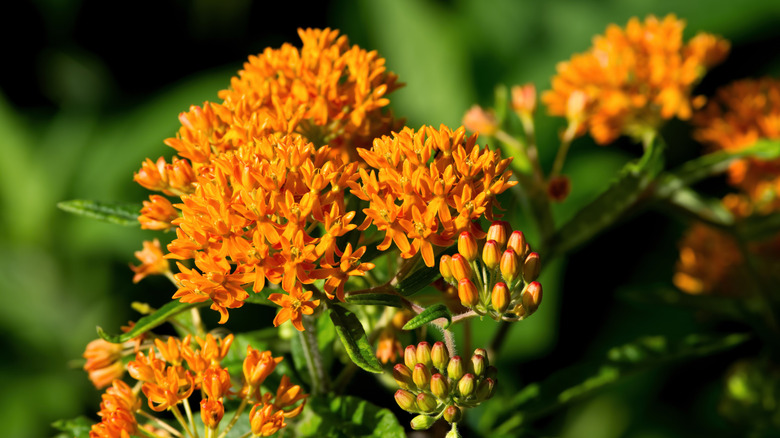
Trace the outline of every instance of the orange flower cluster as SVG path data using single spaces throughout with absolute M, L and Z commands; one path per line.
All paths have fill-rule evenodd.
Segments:
M 102 339 L 97 339 L 89 342 L 83 354 L 83 356 L 86 362 L 83 368 L 88 374 L 90 380 L 97 389 L 102 389 L 112 384 L 114 380 L 119 379 L 125 374 L 125 367 L 122 361 L 123 357 L 139 351 L 144 335 L 141 335 L 120 344 L 116 344 L 108 342 Z M 126 332 L 133 328 L 134 323 L 130 322 L 127 326 L 123 326 L 122 330 Z
M 244 383 L 239 391 L 233 391 L 230 373 L 221 363 L 228 353 L 233 341 L 233 334 L 218 340 L 209 334 L 205 339 L 188 336 L 182 340 L 171 336 L 165 341 L 156 338 L 154 348 L 149 349 L 148 353 L 138 352 L 135 359 L 128 363 L 128 372 L 135 379 L 142 383 L 141 390 L 147 399 L 149 408 L 153 411 L 159 412 L 171 409 L 177 410 L 178 403 L 188 403 L 187 399 L 198 389 L 202 393 L 201 416 L 205 426 L 215 431 L 224 416 L 224 399 L 238 396 L 248 401 L 256 401 L 268 415 L 262 420 L 250 418 L 253 430 L 276 431 L 285 426 L 284 419 L 294 417 L 302 411 L 307 396 L 302 393 L 300 386 L 291 384 L 288 378 L 284 376 L 275 394 L 261 392 L 261 386 L 282 358 L 273 358 L 270 351 L 261 352 L 249 347 L 243 364 Z M 103 396 L 100 414 L 102 421 L 93 426 L 90 437 L 124 437 L 136 433 L 138 425 L 135 418 L 135 412 L 141 410 L 141 402 L 124 382 L 116 380 Z M 256 435 L 267 436 L 257 431 Z M 295 406 L 301 400 L 305 401 Z
M 613 141 L 622 134 L 638 136 L 649 130 L 656 130 L 662 121 L 676 116 L 681 119 L 690 119 L 692 108 L 704 103 L 702 98 L 691 98 L 691 90 L 707 70 L 724 59 L 730 49 L 727 41 L 707 33 L 700 33 L 684 45 L 682 35 L 685 22 L 670 14 L 661 20 L 651 15 L 642 22 L 633 17 L 624 28 L 611 24 L 604 35 L 595 36 L 590 51 L 574 56 L 568 61 L 557 64 L 557 74 L 552 81 L 552 89 L 541 96 L 551 115 L 566 116 L 579 127 L 578 135 L 583 135 L 587 129 L 596 142 L 603 145 Z
M 694 134 L 696 138 L 709 146 L 712 150 L 739 150 L 750 146 L 760 139 L 780 139 L 780 80 L 769 78 L 763 78 L 758 80 L 749 79 L 737 81 L 718 90 L 714 99 L 701 111 L 694 115 L 694 122 L 697 128 Z M 767 161 L 751 158 L 734 161 L 729 168 L 729 182 L 744 192 L 753 205 L 749 206 L 761 213 L 766 213 L 780 209 L 780 160 Z
M 132 282 L 137 283 L 147 276 L 152 275 L 164 275 L 170 272 L 169 262 L 164 256 L 159 239 L 155 239 L 152 241 L 143 241 L 143 250 L 135 252 L 134 256 L 143 263 L 138 266 L 130 265 L 131 269 L 135 274 Z
M 746 280 L 740 273 L 743 258 L 736 241 L 726 233 L 701 223 L 696 223 L 685 234 L 680 244 L 680 256 L 677 263 L 673 281 L 676 287 L 689 294 L 707 294 L 730 295 L 737 294 L 745 288 L 739 286 Z
M 427 266 L 435 265 L 433 246 L 450 246 L 461 231 L 469 231 L 481 237 L 485 235 L 476 221 L 483 216 L 491 220 L 495 217 L 492 207 L 500 207 L 495 197 L 517 183 L 509 180 L 513 172 L 506 170 L 512 159 L 501 159 L 500 151 L 494 151 L 476 146 L 476 134 L 467 138 L 463 127 L 453 130 L 442 125 L 439 129 L 425 126 L 416 131 L 409 128 L 376 140 L 370 150 L 362 149 L 358 151 L 367 164 L 377 170 L 360 169 L 361 183 L 349 182 L 352 194 L 371 204 L 365 209 L 366 219 L 359 229 L 365 229 L 371 223 L 386 234 L 378 249 L 385 250 L 393 243 L 400 249 L 402 258 L 410 258 L 420 253 Z

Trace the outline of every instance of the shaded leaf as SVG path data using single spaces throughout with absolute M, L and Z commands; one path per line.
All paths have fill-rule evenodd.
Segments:
M 341 340 L 347 353 L 354 363 L 364 370 L 374 373 L 382 373 L 382 367 L 377 358 L 372 347 L 367 338 L 366 334 L 362 325 L 354 313 L 337 304 L 330 306 L 330 317 L 336 329 L 336 333 Z
M 301 419 L 295 426 L 295 435 L 303 437 L 356 437 L 401 438 L 406 436 L 404 429 L 390 410 L 378 407 L 362 399 L 351 396 L 343 396 L 337 397 L 312 397 L 308 402 Z
M 401 297 L 392 294 L 370 293 L 364 293 L 366 294 L 350 295 L 346 296 L 346 302 L 359 305 L 379 305 L 399 308 L 403 307 L 403 305 Z
M 687 187 L 683 187 L 669 196 L 668 201 L 671 206 L 703 222 L 720 227 L 727 227 L 734 224 L 735 219 L 732 213 L 727 210 L 719 199 L 707 198 L 703 197 L 695 191 Z
M 438 319 L 445 318 L 447 321 L 443 328 L 447 328 L 451 324 L 452 316 L 447 308 L 444 304 L 436 304 L 429 307 L 406 323 L 403 328 L 405 330 L 412 330 Z
M 774 213 L 767 215 L 753 215 L 736 223 L 736 233 L 743 239 L 747 241 L 760 240 L 775 236 L 780 232 L 780 213 Z
M 57 203 L 58 208 L 68 212 L 104 221 L 126 226 L 139 226 L 138 218 L 142 206 L 138 204 L 134 204 L 85 200 L 70 200 Z
M 403 296 L 410 296 L 418 292 L 432 283 L 440 274 L 438 264 L 441 256 L 446 254 L 450 255 L 455 253 L 457 249 L 455 244 L 439 254 L 433 267 L 429 267 L 425 266 L 415 271 L 404 279 L 400 281 L 396 287 L 396 290 Z
M 120 343 L 126 341 L 142 334 L 164 323 L 173 316 L 195 307 L 205 305 L 205 303 L 182 303 L 178 301 L 172 301 L 167 303 L 151 314 L 143 317 L 138 320 L 130 331 L 116 335 L 111 335 L 105 332 L 101 327 L 97 327 L 98 335 L 103 339 L 109 342 L 116 343 Z
M 693 295 L 682 292 L 671 287 L 666 287 L 658 285 L 651 285 L 647 287 L 635 287 L 618 291 L 618 297 L 630 302 L 640 304 L 645 306 L 649 305 L 654 306 L 662 305 L 706 311 L 736 319 L 741 319 L 744 315 L 744 308 L 747 302 L 743 299 L 708 295 Z
M 91 427 L 95 422 L 84 416 L 71 419 L 64 419 L 58 420 L 52 423 L 52 427 L 62 432 L 54 437 L 57 438 L 88 438 Z

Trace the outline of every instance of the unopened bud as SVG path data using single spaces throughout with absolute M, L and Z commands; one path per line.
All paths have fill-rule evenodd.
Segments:
M 507 285 L 503 282 L 499 282 L 494 285 L 491 294 L 491 303 L 494 310 L 500 314 L 505 312 L 509 305 L 511 300 L 511 294 Z
M 430 370 L 424 364 L 418 363 L 413 370 L 412 375 L 413 381 L 418 388 L 422 390 L 427 389 L 430 382 L 431 376 Z
M 475 306 L 479 301 L 479 293 L 474 283 L 470 280 L 465 278 L 460 280 L 458 286 L 458 295 L 463 306 L 471 308 Z
M 529 83 L 522 86 L 518 85 L 511 87 L 511 105 L 513 110 L 524 115 L 530 115 L 534 113 L 536 106 L 536 89 L 534 84 Z
M 498 122 L 494 114 L 485 110 L 478 105 L 474 105 L 465 114 L 462 121 L 466 129 L 473 132 L 478 132 L 483 135 L 490 136 L 494 135 L 498 129 Z
M 530 252 L 526 257 L 522 269 L 523 273 L 523 277 L 526 282 L 531 282 L 537 279 L 539 275 L 541 267 L 541 263 L 539 254 L 535 252 Z
M 527 245 L 527 242 L 523 232 L 518 230 L 514 230 L 508 238 L 507 247 L 513 249 L 518 256 L 522 258 L 524 257 Z
M 458 252 L 466 258 L 469 262 L 473 262 L 478 256 L 478 249 L 477 242 L 474 236 L 469 231 L 465 231 L 460 233 L 458 240 Z
M 512 283 L 518 276 L 520 272 L 520 269 L 515 251 L 511 249 L 507 249 L 502 255 L 500 262 L 500 270 L 503 277 L 508 284 L 512 284 Z
M 404 389 L 415 388 L 412 376 L 412 372 L 406 365 L 402 364 L 396 364 L 393 370 L 393 377 L 399 386 Z
M 488 240 L 483 247 L 482 255 L 482 259 L 486 267 L 491 270 L 495 269 L 499 265 L 501 254 L 500 245 L 494 240 Z
M 477 390 L 477 396 L 476 394 L 477 399 L 481 401 L 486 400 L 490 398 L 494 395 L 495 391 L 495 382 L 492 378 L 486 378 L 481 381 Z
M 508 222 L 504 221 L 494 221 L 490 226 L 487 233 L 486 241 L 495 240 L 498 244 L 501 249 L 505 247 L 508 238 L 509 232 L 511 228 Z
M 412 392 L 402 389 L 398 389 L 395 393 L 394 397 L 399 406 L 404 410 L 412 412 L 416 411 L 416 398 Z
M 497 378 L 498 371 L 496 367 L 491 365 L 491 366 L 487 367 L 484 378 L 488 378 L 492 379 L 496 382 Z
M 449 354 L 447 349 L 444 343 L 438 340 L 433 346 L 431 352 L 431 357 L 433 365 L 440 371 L 445 371 L 449 362 Z
M 449 387 L 448 383 L 447 378 L 438 373 L 431 376 L 430 387 L 431 393 L 440 399 L 446 399 L 449 394 Z
M 438 403 L 435 397 L 430 394 L 424 392 L 417 395 L 416 401 L 418 409 L 422 412 L 430 413 L 435 410 Z
M 542 287 L 540 283 L 536 281 L 534 281 L 529 284 L 525 290 L 522 295 L 522 302 L 525 309 L 528 315 L 532 314 L 536 311 L 542 300 Z
M 416 348 L 414 345 L 410 345 L 405 348 L 404 353 L 404 363 L 409 369 L 413 369 L 417 363 L 416 352 Z
M 450 424 L 459 422 L 462 418 L 462 411 L 458 407 L 453 405 L 449 405 L 444 409 L 443 415 L 444 419 Z
M 485 356 L 478 354 L 474 354 L 471 359 L 471 368 L 477 377 L 481 377 L 485 371 L 488 365 Z
M 463 376 L 458 382 L 458 391 L 461 396 L 467 397 L 475 393 L 475 389 L 476 379 L 474 374 L 468 373 Z
M 427 430 L 435 423 L 437 419 L 433 417 L 425 415 L 418 415 L 411 420 L 411 425 L 412 429 L 417 430 Z
M 440 272 L 445 281 L 450 282 L 454 282 L 454 277 L 452 272 L 451 261 L 451 257 L 448 255 L 443 255 L 440 260 L 439 267 Z
M 460 254 L 456 254 L 451 257 L 451 265 L 452 273 L 455 279 L 459 281 L 465 278 L 470 279 L 472 275 L 472 271 L 469 262 Z
M 418 364 L 422 364 L 429 368 L 432 364 L 431 353 L 431 347 L 427 342 L 423 341 L 423 342 L 418 343 L 416 351 L 416 359 Z
M 453 356 L 450 360 L 447 369 L 447 373 L 448 377 L 456 381 L 457 381 L 464 375 L 465 371 L 460 356 Z
M 224 407 L 221 401 L 209 398 L 201 400 L 201 417 L 205 426 L 211 429 L 216 429 L 224 415 Z

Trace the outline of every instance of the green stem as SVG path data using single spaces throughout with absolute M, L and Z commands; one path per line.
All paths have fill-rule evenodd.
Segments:
M 170 409 L 177 420 L 181 425 L 188 436 L 194 438 L 195 436 L 192 431 L 191 431 L 187 422 L 183 417 L 177 405 L 173 405 Z
M 318 347 L 318 343 L 316 337 L 316 327 L 312 322 L 312 318 L 308 316 L 304 316 L 303 321 L 304 331 L 298 332 L 302 343 L 304 356 L 310 376 L 312 385 L 311 391 L 313 396 L 329 392 L 329 380 L 322 363 L 322 358 Z
M 226 427 L 218 437 L 219 438 L 225 438 L 229 432 L 238 420 L 238 419 L 245 409 L 251 396 L 250 394 L 254 392 L 252 387 L 250 387 L 246 397 L 242 401 L 239 407 L 235 413 Z
M 186 399 L 181 402 L 184 406 L 188 421 L 191 428 L 195 437 L 195 438 L 199 438 L 199 435 L 196 427 L 195 426 L 190 404 L 189 403 L 189 399 Z
M 136 413 L 152 421 L 166 431 L 177 437 L 181 437 L 181 433 L 177 430 L 158 418 L 142 410 L 138 410 Z
M 575 122 L 571 122 L 564 133 L 554 161 L 552 170 L 549 176 L 548 181 L 560 175 L 571 144 L 578 128 L 579 124 Z

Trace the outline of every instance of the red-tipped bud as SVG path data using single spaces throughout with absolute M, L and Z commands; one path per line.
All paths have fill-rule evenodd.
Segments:
M 429 368 L 419 362 L 415 367 L 412 373 L 413 381 L 418 388 L 422 390 L 427 389 L 431 379 L 431 374 Z
M 523 271 L 523 277 L 526 282 L 531 282 L 537 279 L 539 275 L 541 267 L 541 263 L 539 254 L 535 252 L 532 252 L 527 255 L 523 264 L 522 273 Z
M 486 369 L 488 365 L 486 357 L 480 354 L 474 354 L 471 359 L 471 368 L 476 376 L 480 377 L 484 374 Z
M 508 284 L 510 284 L 517 278 L 520 273 L 520 268 L 515 251 L 511 249 L 507 249 L 502 255 L 500 262 L 500 270 L 503 277 Z
M 404 363 L 408 368 L 413 369 L 417 363 L 416 352 L 416 348 L 414 345 L 410 345 L 405 348 L 404 353 Z
M 448 377 L 456 381 L 458 381 L 463 376 L 465 372 L 463 364 L 460 356 L 453 356 L 450 360 L 447 369 L 447 373 Z
M 471 280 L 465 278 L 460 280 L 458 286 L 458 295 L 463 306 L 471 308 L 475 306 L 479 301 L 479 294 L 477 288 Z
M 477 242 L 474 236 L 468 231 L 463 231 L 465 232 L 460 233 L 458 240 L 458 252 L 466 258 L 470 262 L 476 260 L 479 254 L 478 249 Z
M 458 392 L 462 397 L 467 397 L 475 393 L 476 385 L 476 379 L 474 375 L 470 373 L 463 376 L 458 382 Z
M 499 282 L 494 285 L 491 294 L 491 303 L 494 310 L 500 314 L 505 312 L 509 305 L 511 300 L 511 294 L 507 285 L 503 282 Z
M 450 424 L 459 422 L 462 418 L 462 411 L 458 407 L 453 405 L 450 405 L 445 408 L 443 415 L 444 419 Z
M 416 411 L 416 398 L 412 392 L 406 390 L 400 389 L 394 395 L 395 399 L 398 404 L 403 410 L 412 412 Z
M 491 378 L 484 378 L 480 383 L 477 390 L 477 399 L 481 401 L 486 400 L 490 398 L 494 395 L 495 391 L 495 386 L 496 382 Z
M 448 379 L 441 374 L 437 373 L 431 377 L 430 387 L 431 393 L 440 399 L 446 399 L 449 394 L 449 390 Z
M 487 350 L 483 348 L 479 348 L 475 349 L 473 354 L 476 355 L 483 355 L 486 361 L 488 357 L 487 352 Z
M 224 407 L 221 401 L 209 398 L 201 400 L 200 407 L 201 405 L 201 417 L 204 424 L 211 429 L 216 429 L 224 415 Z
M 434 411 L 438 403 L 435 397 L 430 394 L 426 393 L 421 393 L 417 395 L 416 401 L 418 409 L 422 412 L 429 413 Z
M 482 255 L 482 259 L 486 267 L 491 270 L 496 268 L 499 264 L 501 255 L 501 250 L 499 244 L 494 240 L 488 240 L 483 247 Z
M 431 348 L 428 343 L 423 341 L 423 342 L 418 343 L 416 353 L 416 359 L 418 364 L 422 364 L 429 368 L 432 364 L 431 353 Z
M 437 418 L 432 416 L 424 415 L 419 415 L 415 417 L 410 422 L 412 429 L 417 430 L 427 430 L 436 422 Z
M 406 365 L 402 364 L 396 364 L 393 370 L 393 377 L 399 386 L 404 389 L 408 389 L 410 388 L 415 389 L 415 385 L 413 381 L 412 375 L 412 371 Z
M 433 365 L 439 370 L 442 371 L 446 370 L 447 366 L 449 362 L 449 354 L 447 349 L 444 343 L 438 340 L 433 346 L 431 352 L 431 357 Z
M 536 311 L 542 300 L 542 287 L 540 283 L 536 281 L 531 282 L 525 290 L 522 295 L 522 302 L 525 309 L 528 315 L 532 314 Z
M 526 252 L 527 242 L 523 232 L 518 230 L 516 230 L 510 235 L 507 244 L 507 248 L 513 249 L 517 255 L 521 258 L 523 258 Z
M 492 111 L 487 111 L 478 105 L 473 105 L 466 113 L 463 118 L 462 122 L 465 128 L 470 131 L 479 133 L 485 136 L 493 136 L 499 128 L 498 121 Z
M 443 255 L 440 260 L 439 269 L 443 279 L 448 282 L 453 282 L 455 278 L 452 272 L 451 256 L 447 255 Z
M 518 85 L 511 87 L 511 103 L 512 109 L 518 113 L 528 116 L 534 113 L 536 106 L 536 89 L 534 84 L 529 83 L 522 86 Z
M 472 271 L 470 265 L 468 261 L 465 257 L 460 254 L 456 254 L 451 257 L 451 265 L 452 273 L 455 279 L 459 281 L 465 278 L 470 279 L 472 275 Z
M 501 249 L 505 247 L 511 228 L 508 222 L 504 221 L 494 221 L 489 228 L 487 232 L 486 240 L 495 240 L 498 244 Z

